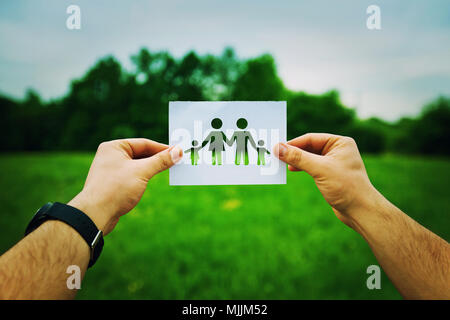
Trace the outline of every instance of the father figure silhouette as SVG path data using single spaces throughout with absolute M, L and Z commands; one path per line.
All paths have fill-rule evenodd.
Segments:
M 230 147 L 236 140 L 236 149 L 235 164 L 240 165 L 242 157 L 244 160 L 244 164 L 247 165 L 249 164 L 248 149 L 248 142 L 257 150 L 256 144 L 252 136 L 249 131 L 244 130 L 248 124 L 247 120 L 243 118 L 238 119 L 236 124 L 238 128 L 243 130 L 236 130 L 233 134 L 231 138 L 226 142 Z

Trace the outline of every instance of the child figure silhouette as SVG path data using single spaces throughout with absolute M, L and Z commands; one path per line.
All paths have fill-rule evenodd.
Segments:
M 192 140 L 192 147 L 184 151 L 184 153 L 188 153 L 190 152 L 191 161 L 191 165 L 196 165 L 198 164 L 199 154 L 199 150 L 203 147 L 195 147 L 198 145 L 198 141 L 196 140 Z
M 264 146 L 263 148 L 264 142 L 263 140 L 259 140 L 258 143 L 258 147 L 256 148 L 258 155 L 257 161 L 257 165 L 261 165 L 259 164 L 265 165 L 265 155 L 266 153 L 270 155 L 270 153 Z

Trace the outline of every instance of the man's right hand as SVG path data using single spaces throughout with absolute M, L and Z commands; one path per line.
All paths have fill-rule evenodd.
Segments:
M 355 141 L 351 138 L 328 134 L 312 134 L 304 135 L 287 142 L 277 144 L 274 149 L 274 153 L 283 161 L 288 163 L 290 171 L 305 171 L 313 177 L 320 191 L 339 219 L 363 236 L 371 248 L 378 261 L 392 282 L 403 296 L 410 299 L 450 299 L 450 244 L 419 224 L 388 201 L 373 187 L 369 179 Z
M 313 177 L 318 188 L 339 219 L 350 227 L 354 228 L 354 220 L 361 211 L 360 209 L 373 204 L 375 199 L 381 196 L 371 184 L 356 144 L 353 138 L 323 133 L 309 133 L 296 138 L 285 143 L 280 143 L 275 146 L 274 152 L 280 159 L 288 164 L 291 171 L 305 171 Z

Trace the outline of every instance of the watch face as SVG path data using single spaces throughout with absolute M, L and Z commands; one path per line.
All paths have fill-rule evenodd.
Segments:
M 35 219 L 42 215 L 43 215 L 49 210 L 53 203 L 49 202 L 37 210 L 32 219 Z
M 25 236 L 29 233 L 31 232 L 40 225 L 39 220 L 45 218 L 46 214 L 53 204 L 49 202 L 40 208 L 33 216 L 30 222 L 27 227 L 25 232 Z

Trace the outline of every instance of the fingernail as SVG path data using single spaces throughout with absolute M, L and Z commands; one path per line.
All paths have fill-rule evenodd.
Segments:
M 279 157 L 283 157 L 286 154 L 287 150 L 287 146 L 282 143 L 280 143 L 276 146 L 278 147 L 278 151 L 277 153 Z
M 175 146 L 174 146 L 170 152 L 171 160 L 172 158 L 173 163 L 177 163 L 182 157 L 182 152 L 181 148 L 177 145 Z

